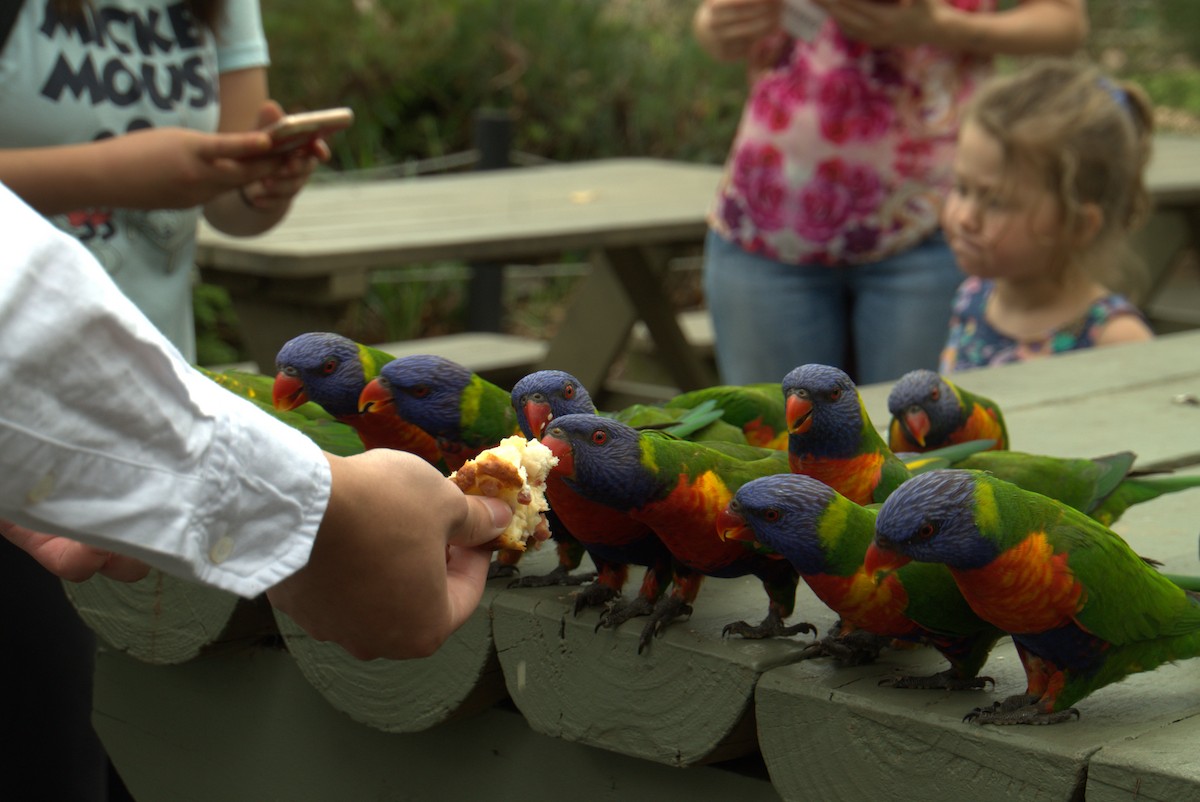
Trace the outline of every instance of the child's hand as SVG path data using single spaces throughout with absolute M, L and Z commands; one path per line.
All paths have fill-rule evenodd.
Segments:
M 277 162 L 277 167 L 267 175 L 240 188 L 240 193 L 247 205 L 264 212 L 277 212 L 286 210 L 292 200 L 303 188 L 319 163 L 326 162 L 332 157 L 327 142 L 317 136 L 310 142 L 273 159 Z M 276 101 L 268 100 L 259 111 L 258 126 L 264 128 L 284 116 L 283 110 Z
M 717 59 L 725 61 L 743 60 L 748 57 L 756 42 L 768 35 L 779 31 L 782 5 L 781 0 L 705 0 L 698 10 L 695 22 L 697 36 L 706 49 Z
M 934 42 L 940 14 L 950 8 L 944 0 L 813 0 L 834 19 L 845 36 L 873 47 L 910 46 Z

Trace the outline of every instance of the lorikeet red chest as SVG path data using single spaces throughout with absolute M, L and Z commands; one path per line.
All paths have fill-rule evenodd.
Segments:
M 721 569 L 746 559 L 748 552 L 744 544 L 722 540 L 717 534 L 716 519 L 733 495 L 721 480 L 711 473 L 703 473 L 693 481 L 681 476 L 678 483 L 665 498 L 631 511 L 630 516 L 652 527 L 676 557 L 697 570 L 707 573 L 719 573 Z
M 844 496 L 858 504 L 866 505 L 874 502 L 873 494 L 881 479 L 885 455 L 878 453 L 867 453 L 849 458 L 827 458 L 789 453 L 789 465 L 792 473 L 807 475 L 835 489 Z
M 800 575 L 822 601 L 841 615 L 843 624 L 848 624 L 874 632 L 888 633 L 895 638 L 916 634 L 921 628 L 903 613 L 908 604 L 908 595 L 898 577 L 890 574 L 878 583 L 874 582 L 861 570 L 850 576 L 837 576 L 826 574 Z

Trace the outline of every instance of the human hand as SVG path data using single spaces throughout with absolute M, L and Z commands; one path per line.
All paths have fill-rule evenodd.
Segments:
M 466 495 L 432 466 L 411 453 L 384 449 L 375 449 L 348 458 L 328 455 L 333 479 L 332 494 L 307 566 L 266 592 L 270 601 L 316 639 L 335 641 L 358 659 L 423 657 L 432 654 L 473 613 L 482 595 L 495 538 L 507 525 L 513 513 L 502 500 Z
M 910 46 L 935 42 L 941 14 L 949 8 L 945 0 L 813 0 L 833 18 L 845 36 L 873 47 Z
M 59 578 L 74 582 L 81 582 L 99 574 L 118 581 L 133 582 L 140 580 L 149 573 L 149 566 L 136 559 L 93 547 L 64 537 L 45 534 L 5 521 L 0 521 L 0 533 L 11 542 L 29 554 L 43 567 Z
M 265 212 L 282 212 L 288 208 L 292 200 L 303 188 L 319 163 L 328 162 L 331 157 L 331 152 L 327 143 L 319 137 L 306 145 L 292 150 L 275 159 L 279 166 L 273 172 L 240 188 L 243 201 L 252 208 Z M 258 112 L 258 127 L 263 128 L 285 116 L 282 108 L 275 100 L 267 100 Z
M 759 40 L 780 30 L 782 0 L 705 0 L 698 9 L 694 21 L 694 28 L 698 39 L 708 52 L 719 60 L 728 61 L 742 60 L 748 57 Z
M 283 157 L 261 158 L 270 148 L 270 138 L 263 132 L 208 133 L 172 127 L 138 130 L 97 143 L 105 152 L 102 161 L 111 175 L 121 176 L 121 182 L 110 183 L 107 188 L 112 194 L 111 205 L 129 208 L 187 208 L 203 204 L 220 195 L 267 176 L 279 169 Z

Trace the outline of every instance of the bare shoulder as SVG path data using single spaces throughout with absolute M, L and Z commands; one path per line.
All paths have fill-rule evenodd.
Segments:
M 1100 346 L 1143 341 L 1153 339 L 1154 333 L 1140 317 L 1134 314 L 1121 314 L 1113 317 L 1105 323 L 1097 333 L 1095 339 L 1095 344 Z

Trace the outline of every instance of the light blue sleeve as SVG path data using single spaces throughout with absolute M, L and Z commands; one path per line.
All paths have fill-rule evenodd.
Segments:
M 258 0 L 227 0 L 220 25 L 216 33 L 217 46 L 216 53 L 219 73 L 254 67 L 265 67 L 269 65 L 269 50 L 262 23 L 260 6 Z

